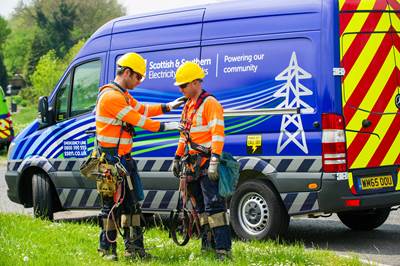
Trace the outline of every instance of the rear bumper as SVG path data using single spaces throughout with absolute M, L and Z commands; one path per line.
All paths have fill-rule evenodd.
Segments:
M 16 203 L 22 204 L 19 195 L 18 191 L 19 183 L 20 176 L 18 172 L 14 171 L 7 171 L 5 174 L 5 179 L 8 187 L 7 194 L 10 200 Z
M 393 206 L 400 205 L 400 191 L 381 193 L 372 194 L 368 195 L 353 195 L 350 190 L 348 180 L 336 180 L 336 177 L 332 174 L 324 174 L 323 176 L 321 189 L 318 193 L 319 211 L 329 213 L 351 210 L 357 210 L 375 208 L 380 208 L 389 207 Z M 356 207 L 350 207 L 346 206 L 345 201 L 348 200 L 360 200 L 360 205 Z

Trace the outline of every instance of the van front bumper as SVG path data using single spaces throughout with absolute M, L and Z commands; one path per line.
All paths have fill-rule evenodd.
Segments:
M 18 172 L 14 171 L 7 171 L 5 174 L 5 180 L 8 187 L 7 194 L 10 200 L 16 203 L 22 204 L 20 199 L 18 191 L 19 183 L 20 176 Z
M 323 175 L 321 188 L 318 194 L 319 212 L 332 213 L 351 210 L 356 210 L 376 208 L 383 208 L 400 205 L 400 191 L 387 192 L 365 195 L 353 195 L 350 190 L 348 180 L 336 180 L 336 175 L 324 173 Z M 346 200 L 359 200 L 359 206 L 346 206 Z

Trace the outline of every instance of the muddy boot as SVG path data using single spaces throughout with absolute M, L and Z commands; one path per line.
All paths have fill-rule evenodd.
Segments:
M 146 252 L 144 248 L 143 239 L 143 235 L 141 227 L 137 226 L 133 226 L 135 227 L 130 227 L 125 230 L 124 231 L 124 236 L 125 248 L 124 257 L 128 259 L 151 259 L 153 256 Z
M 111 261 L 117 261 L 118 259 L 116 249 L 116 243 L 113 243 L 109 249 L 104 249 L 100 248 L 98 249 L 98 253 L 104 260 Z
M 232 252 L 227 250 L 216 250 L 216 259 L 222 262 L 223 261 L 233 260 L 232 259 Z

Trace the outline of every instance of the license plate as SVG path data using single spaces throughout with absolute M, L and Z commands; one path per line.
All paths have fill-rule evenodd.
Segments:
M 384 188 L 393 187 L 393 179 L 391 175 L 388 175 L 384 176 L 372 177 L 362 178 L 360 179 L 361 183 L 361 187 L 363 190 L 378 189 Z

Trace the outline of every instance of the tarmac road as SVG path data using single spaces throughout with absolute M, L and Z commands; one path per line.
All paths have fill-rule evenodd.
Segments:
M 349 230 L 340 221 L 335 214 L 334 216 L 327 218 L 310 219 L 306 218 L 292 218 L 290 225 L 289 231 L 285 240 L 289 242 L 299 241 L 304 243 L 307 248 L 318 248 L 331 250 L 341 255 L 349 255 L 356 254 L 363 260 L 389 265 L 400 265 L 400 210 L 391 213 L 386 223 L 377 229 L 369 232 L 358 232 Z M 0 163 L 0 212 L 11 212 L 32 215 L 32 208 L 26 209 L 21 205 L 11 202 L 7 196 L 7 187 L 4 176 L 6 167 L 4 163 Z M 73 219 L 79 217 L 96 215 L 98 212 L 74 212 L 63 212 L 55 214 L 55 219 Z

